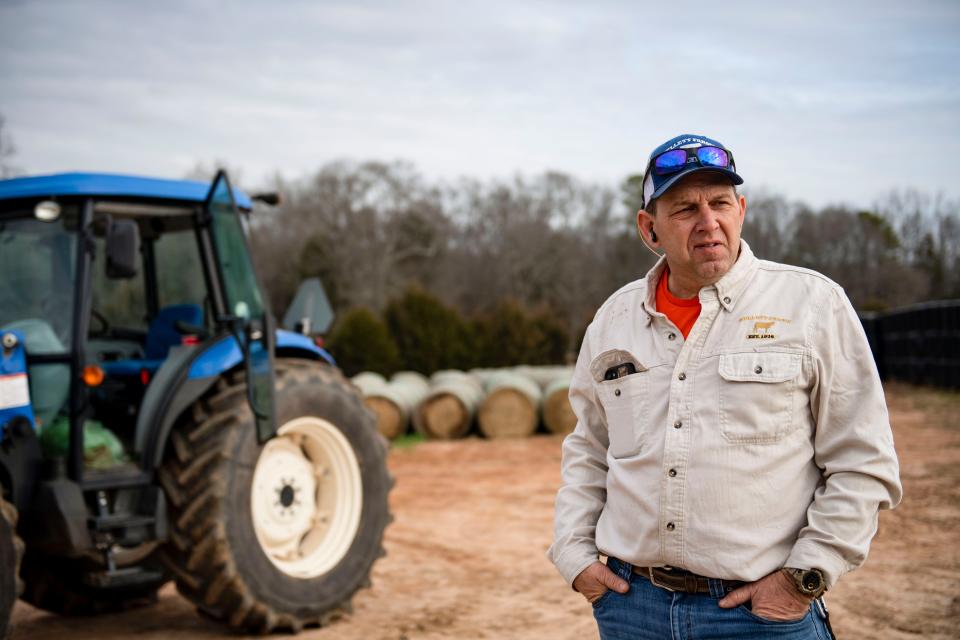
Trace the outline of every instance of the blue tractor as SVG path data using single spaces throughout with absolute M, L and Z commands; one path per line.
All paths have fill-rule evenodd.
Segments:
M 305 282 L 284 322 L 291 330 L 277 330 L 251 259 L 247 236 L 253 202 L 220 172 L 212 184 L 101 174 L 66 174 L 0 180 L 0 567 L 0 638 L 6 634 L 14 601 L 19 597 L 40 608 L 71 616 L 131 608 L 155 600 L 158 588 L 171 579 L 200 612 L 237 629 L 262 633 L 325 624 L 350 609 L 351 596 L 368 582 L 390 517 L 387 498 L 393 482 L 385 467 L 386 445 L 370 412 L 328 354 L 307 335 L 330 324 L 329 307 L 318 281 Z

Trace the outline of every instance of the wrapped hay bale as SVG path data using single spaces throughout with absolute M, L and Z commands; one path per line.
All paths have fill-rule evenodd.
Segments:
M 425 396 L 430 386 L 426 377 L 416 372 L 407 371 L 396 373 L 388 383 L 382 375 L 372 372 L 360 373 L 351 380 L 361 391 L 364 398 L 364 404 L 376 414 L 378 431 L 387 438 L 392 440 L 406 433 L 409 427 L 411 417 L 415 408 Z
M 399 371 L 393 375 L 390 381 L 391 383 L 402 382 L 405 384 L 410 384 L 420 386 L 426 391 L 429 387 L 430 383 L 428 378 L 422 374 L 416 371 Z
M 557 379 L 566 376 L 572 376 L 573 370 L 573 366 L 559 365 L 522 365 L 513 367 L 513 371 L 531 379 L 543 390 L 551 383 Z
M 539 386 L 529 378 L 510 370 L 502 370 L 487 378 L 485 386 L 486 394 L 478 409 L 477 418 L 480 431 L 489 439 L 527 437 L 534 433 L 538 425 L 541 394 Z
M 477 407 L 483 395 L 482 387 L 476 378 L 461 371 L 446 370 L 435 373 L 431 378 L 431 386 L 427 394 L 421 401 L 413 415 L 414 428 L 427 437 L 439 439 L 453 439 L 463 437 L 468 433 Z
M 367 400 L 367 405 L 378 414 L 378 428 L 383 435 L 391 440 L 403 435 L 408 431 L 411 418 L 416 408 L 429 391 L 429 384 L 426 377 L 416 372 L 399 372 L 382 388 L 370 395 Z
M 376 414 L 378 431 L 387 439 L 392 440 L 406 433 L 409 423 L 409 412 L 403 400 L 389 384 L 384 386 L 364 397 L 364 404 Z
M 373 391 L 383 387 L 387 384 L 386 379 L 381 374 L 374 372 L 361 372 L 350 379 L 353 384 L 358 387 L 361 393 L 365 396 Z
M 352 383 L 359 388 L 364 399 L 364 404 L 373 411 L 376 417 L 378 431 L 390 440 L 397 437 L 405 427 L 407 419 L 397 400 L 393 395 L 385 378 L 380 374 L 373 372 L 363 372 L 351 378 Z
M 468 374 L 476 378 L 485 389 L 492 378 L 498 377 L 503 371 L 509 369 L 499 368 L 476 368 L 469 370 Z
M 389 384 L 390 388 L 394 390 L 400 397 L 404 405 L 408 417 L 412 415 L 416 408 L 428 393 L 430 388 L 430 384 L 427 378 L 418 372 L 410 371 L 403 371 L 394 375 Z
M 571 433 L 576 425 L 577 420 L 569 401 L 569 385 L 572 377 L 572 373 L 556 378 L 546 386 L 543 396 L 543 420 L 546 427 L 551 433 L 564 435 Z

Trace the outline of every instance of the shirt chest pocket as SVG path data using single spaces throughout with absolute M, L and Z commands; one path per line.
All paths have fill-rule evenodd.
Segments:
M 609 439 L 608 452 L 615 458 L 629 457 L 638 454 L 643 446 L 644 431 L 643 426 L 646 409 L 648 378 L 647 371 L 641 371 L 613 380 L 607 380 L 597 383 L 598 396 L 606 416 Z
M 727 440 L 737 443 L 766 444 L 777 442 L 798 427 L 794 414 L 797 406 L 798 382 L 801 371 L 801 355 L 790 353 L 760 352 L 722 354 L 719 358 L 719 417 L 721 432 Z

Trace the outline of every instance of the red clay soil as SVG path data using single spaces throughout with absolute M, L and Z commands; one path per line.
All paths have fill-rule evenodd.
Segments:
M 390 498 L 396 521 L 387 531 L 386 544 L 389 555 L 374 566 L 373 588 L 357 594 L 354 613 L 328 628 L 305 630 L 300 637 L 311 640 L 480 638 L 557 639 L 585 640 L 598 637 L 589 605 L 563 583 L 543 554 L 551 541 L 553 500 L 559 480 L 560 437 L 539 436 L 523 440 L 490 441 L 473 438 L 454 442 L 430 442 L 391 452 L 389 463 L 398 483 Z M 845 577 L 827 597 L 838 638 L 941 639 L 960 638 L 960 425 L 960 396 L 891 384 L 888 394 L 905 491 L 905 500 L 895 512 L 882 512 L 879 532 L 865 567 Z M 14 639 L 57 639 L 176 638 L 180 640 L 237 636 L 198 616 L 170 584 L 165 586 L 155 606 L 127 613 L 80 619 L 63 619 L 18 602 L 14 612 Z

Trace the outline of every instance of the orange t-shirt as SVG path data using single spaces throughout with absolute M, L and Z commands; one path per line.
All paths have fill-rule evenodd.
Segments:
M 698 295 L 688 299 L 677 298 L 668 290 L 668 282 L 669 270 L 665 269 L 659 281 L 656 292 L 656 304 L 657 310 L 665 314 L 680 330 L 685 340 L 702 310 Z

